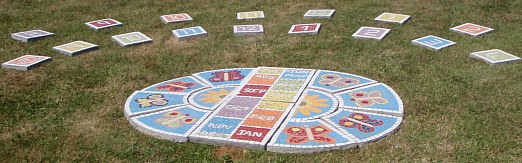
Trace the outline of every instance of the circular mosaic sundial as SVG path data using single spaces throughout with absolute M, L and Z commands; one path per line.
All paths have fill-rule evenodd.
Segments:
M 382 138 L 396 130 L 402 122 L 403 108 L 402 102 L 397 94 L 388 86 L 370 79 L 346 73 L 322 70 L 264 67 L 257 68 L 242 68 L 207 71 L 159 83 L 135 92 L 130 96 L 126 102 L 124 111 L 131 124 L 144 133 L 160 138 L 180 142 L 189 142 L 219 145 L 228 145 L 286 153 L 305 153 L 356 147 Z

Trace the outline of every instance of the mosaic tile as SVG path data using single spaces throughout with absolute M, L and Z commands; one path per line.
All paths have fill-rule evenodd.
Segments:
M 335 127 L 341 130 L 344 134 L 355 137 L 360 145 L 364 145 L 364 144 L 378 140 L 392 133 L 397 130 L 402 121 L 401 117 L 379 114 L 357 111 L 346 109 L 342 109 L 331 115 L 326 116 L 321 118 L 333 125 Z
M 402 103 L 394 91 L 386 85 L 358 76 L 344 73 L 320 70 L 272 67 L 243 68 L 215 70 L 198 73 L 191 76 L 179 78 L 155 84 L 133 94 L 129 98 L 125 107 L 125 113 L 131 123 L 144 133 L 164 139 L 182 142 L 187 141 L 206 144 L 233 146 L 245 148 L 287 153 L 307 153 L 349 148 L 353 148 L 381 138 L 395 130 L 384 130 L 385 127 L 394 128 L 398 127 L 402 110 Z M 360 124 L 363 131 L 372 131 L 372 134 L 361 134 L 351 128 L 343 129 L 339 122 L 344 118 L 343 125 L 350 123 L 356 125 Z M 345 111 L 368 114 L 370 120 L 358 115 L 353 116 Z M 394 118 L 396 122 L 393 127 L 388 126 Z
M 368 27 L 361 27 L 351 36 L 358 39 L 370 39 L 381 40 L 392 30 L 384 28 Z
M 70 43 L 69 43 L 53 47 L 53 50 L 57 51 L 61 53 L 69 56 L 73 56 L 78 54 L 87 52 L 98 49 L 98 45 L 97 45 L 83 41 L 75 41 Z
M 313 35 L 317 35 L 319 32 L 321 25 L 320 23 L 314 23 L 312 24 L 297 24 L 292 26 L 288 33 L 292 35 L 298 34 Z
M 263 11 L 254 11 L 250 12 L 241 12 L 237 13 L 237 18 L 238 20 L 247 19 L 256 19 L 265 18 L 265 15 Z
M 51 57 L 43 56 L 29 55 L 26 55 L 22 56 L 6 62 L 2 64 L 2 68 L 10 69 L 14 69 L 23 71 L 27 71 L 43 63 L 51 60 Z
M 494 29 L 487 27 L 482 26 L 470 23 L 467 23 L 451 28 L 451 31 L 455 31 L 454 32 L 466 34 L 477 37 L 493 31 L 494 31 Z
M 445 39 L 436 36 L 430 35 L 428 36 L 427 36 L 413 40 L 412 39 L 412 44 L 416 45 L 433 50 L 438 51 L 444 48 L 449 47 L 456 44 L 455 42 Z
M 334 95 L 339 101 L 339 107 L 344 108 L 349 108 L 357 110 L 362 110 L 370 112 L 379 113 L 391 114 L 393 115 L 402 116 L 403 112 L 403 106 L 402 102 L 399 97 L 395 92 L 395 91 L 386 85 L 381 83 L 366 86 L 351 90 L 340 92 Z
M 138 129 L 143 132 L 148 134 L 159 138 L 164 139 L 170 140 L 178 142 L 184 142 L 188 141 L 188 135 L 208 116 L 209 112 L 207 111 L 197 109 L 193 107 L 185 106 L 153 113 L 139 116 L 131 118 L 130 122 Z
M 352 137 L 346 137 L 344 133 L 333 127 L 324 121 L 315 119 L 317 120 L 310 120 L 306 121 L 294 120 L 286 121 L 278 130 L 267 146 L 268 151 L 284 153 L 308 153 L 326 151 L 337 149 L 344 149 L 357 147 L 356 139 Z
M 234 35 L 237 36 L 255 35 L 259 35 L 264 34 L 264 30 L 262 25 L 234 25 L 233 27 Z
M 11 38 L 12 38 L 19 41 L 26 42 L 34 41 L 38 40 L 54 35 L 54 33 L 49 32 L 41 30 L 29 30 L 31 31 L 27 31 L 15 33 L 11 34 Z
M 495 65 L 512 62 L 520 61 L 521 59 L 522 58 L 513 55 L 504 51 L 497 49 L 491 49 L 493 50 L 489 50 L 476 52 L 471 53 L 470 56 L 471 58 L 480 59 L 491 65 Z
M 93 21 L 85 23 L 88 27 L 96 30 L 103 29 L 111 27 L 119 26 L 123 25 L 122 23 L 116 20 L 108 18 L 109 19 L 105 19 Z
M 160 20 L 161 19 L 163 23 L 167 24 L 171 23 L 175 23 L 187 21 L 193 20 L 191 16 L 189 14 L 185 13 L 179 13 L 181 14 L 176 14 L 164 15 L 160 16 Z
M 315 75 L 312 80 L 310 84 L 310 88 L 312 88 L 332 93 L 355 88 L 375 83 L 375 81 L 370 79 L 355 75 L 333 71 L 319 70 Z
M 314 18 L 324 18 L 328 19 L 332 17 L 334 15 L 335 11 L 336 10 L 330 9 L 313 9 L 315 10 L 310 10 L 305 13 L 304 17 L 305 19 Z
M 195 26 L 197 27 L 192 27 L 180 29 L 174 30 L 172 32 L 175 37 L 179 40 L 183 40 L 192 39 L 194 38 L 208 36 L 208 33 L 200 26 Z
M 383 13 L 376 18 L 374 20 L 383 22 L 387 22 L 399 24 L 403 24 L 410 19 L 410 16 L 408 15 L 399 14 L 389 13 Z
M 152 39 L 140 32 L 130 32 L 132 33 L 127 33 L 113 36 L 111 37 L 113 41 L 117 42 L 120 45 L 124 47 L 148 43 L 152 42 Z

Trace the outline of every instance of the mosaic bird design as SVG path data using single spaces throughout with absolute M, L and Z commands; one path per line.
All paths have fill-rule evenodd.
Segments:
M 338 88 L 342 88 L 351 85 L 359 84 L 360 82 L 359 80 L 352 78 L 344 78 L 338 75 L 334 74 L 326 74 L 321 76 L 321 81 L 320 79 L 319 84 L 324 84 L 322 85 L 330 86 Z
M 168 112 L 164 114 L 162 118 L 157 119 L 156 122 L 164 125 L 171 128 L 177 128 L 183 125 L 184 124 L 190 124 L 195 122 L 196 121 L 194 118 L 190 117 L 190 114 L 184 114 L 183 112 L 179 111 L 175 111 L 171 112 Z
M 192 82 L 174 81 L 176 82 L 168 82 L 167 84 L 156 87 L 157 90 L 161 90 L 165 89 L 171 92 L 180 92 L 195 86 L 197 84 L 193 82 Z
M 375 131 L 375 126 L 379 126 L 383 125 L 383 121 L 381 120 L 377 120 L 371 119 L 368 115 L 360 113 L 353 113 L 348 117 L 344 116 L 340 121 L 339 119 L 339 124 L 344 127 L 351 128 L 357 128 L 360 132 L 370 133 Z
M 144 108 L 154 106 L 162 106 L 168 104 L 168 100 L 164 98 L 164 95 L 158 94 L 153 94 L 151 95 L 150 95 L 145 98 L 139 98 L 135 100 L 139 105 L 139 107 Z
M 244 78 L 244 75 L 241 74 L 241 71 L 237 70 L 231 70 L 233 71 L 224 72 L 226 71 L 221 71 L 212 73 L 213 77 L 212 77 L 208 79 L 212 82 L 218 82 L 235 81 L 240 80 Z
M 384 97 L 383 99 L 381 92 L 377 91 L 373 91 L 369 92 L 360 91 L 358 92 L 354 92 L 350 93 L 350 95 L 352 98 L 350 100 L 355 102 L 356 105 L 360 107 L 368 107 L 377 104 L 387 104 L 388 102 Z
M 304 127 L 297 126 L 293 126 L 287 127 L 284 131 L 288 136 L 287 140 L 285 141 L 291 144 L 302 144 L 310 141 L 314 141 L 322 144 L 326 143 L 327 144 L 334 144 L 337 140 L 329 136 L 326 135 L 333 131 L 329 129 L 322 125 L 317 125 L 310 127 L 308 125 L 304 125 Z

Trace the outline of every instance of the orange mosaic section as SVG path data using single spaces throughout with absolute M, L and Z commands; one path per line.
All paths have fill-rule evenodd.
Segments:
M 266 85 L 270 85 L 274 84 L 277 80 L 279 76 L 279 75 L 261 74 L 256 74 L 249 80 L 248 84 L 255 84 Z
M 248 117 L 243 123 L 243 125 L 250 126 L 264 127 L 268 128 L 272 128 L 277 121 L 279 120 L 283 113 L 283 111 L 264 110 L 260 109 L 255 109 Z

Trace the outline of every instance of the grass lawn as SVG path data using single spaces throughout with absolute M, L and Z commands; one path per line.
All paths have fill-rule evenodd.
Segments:
M 25 54 L 52 56 L 53 60 L 29 72 L 0 69 L 0 158 L 5 162 L 37 161 L 140 162 L 151 161 L 195 162 L 222 161 L 224 156 L 230 156 L 234 162 L 258 161 L 263 162 L 324 162 L 357 161 L 372 162 L 393 161 L 438 162 L 522 162 L 522 63 L 514 63 L 492 67 L 479 60 L 468 58 L 469 53 L 489 49 L 499 49 L 522 57 L 522 1 L 468 0 L 384 1 L 285 1 L 269 0 L 261 2 L 243 1 L 192 1 L 94 0 L 20 0 L 14 1 L 0 0 L 0 61 L 4 62 Z M 364 76 L 388 84 L 401 96 L 405 106 L 405 120 L 397 133 L 362 148 L 311 154 L 281 154 L 262 151 L 188 143 L 175 143 L 146 135 L 133 128 L 126 119 L 122 110 L 125 100 L 134 91 L 159 82 L 213 69 L 259 66 L 294 67 L 340 71 Z M 52 47 L 77 40 L 99 44 L 99 50 L 72 57 L 52 51 Z M 412 45 L 409 41 L 427 35 L 434 35 L 458 42 L 455 46 L 436 52 Z M 139 30 L 153 39 L 154 43 L 125 48 L 112 41 L 110 36 Z M 351 35 L 361 26 L 390 28 L 393 32 L 381 41 L 352 39 Z M 200 25 L 209 33 L 209 37 L 185 42 L 176 41 L 170 30 Z M 467 22 L 492 27 L 496 31 L 478 38 L 451 32 L 450 28 Z M 35 42 L 23 43 L 10 38 L 11 33 L 40 28 L 55 33 L 52 37 Z M 291 36 L 287 33 L 293 23 L 322 23 L 321 34 L 313 36 Z M 262 24 L 265 29 L 265 36 L 235 37 L 232 32 L 232 24 Z M 412 19 L 404 25 L 382 23 L 372 20 L 384 11 L 412 15 Z M 113 18 L 124 23 L 122 27 L 96 31 L 88 28 L 83 23 L 104 18 Z M 159 15 L 188 12 L 195 20 L 173 25 L 162 24 Z M 338 10 L 332 19 L 303 19 L 303 15 L 308 9 L 330 8 Z M 267 18 L 247 21 L 235 19 L 235 12 L 263 10 Z

